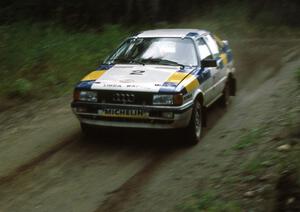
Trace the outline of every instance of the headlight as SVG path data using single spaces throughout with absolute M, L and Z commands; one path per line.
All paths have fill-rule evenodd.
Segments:
M 173 105 L 173 95 L 156 95 L 156 93 L 153 97 L 153 104 L 156 105 Z
M 182 105 L 183 101 L 183 97 L 182 94 L 171 95 L 167 94 L 156 94 L 154 95 L 153 96 L 153 105 Z
M 98 100 L 97 96 L 97 92 L 93 91 L 75 91 L 74 94 L 74 100 L 82 101 L 91 102 L 97 102 Z

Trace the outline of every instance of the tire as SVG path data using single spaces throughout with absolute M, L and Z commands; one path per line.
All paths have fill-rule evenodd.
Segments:
M 190 145 L 195 145 L 199 142 L 202 135 L 203 121 L 203 109 L 201 104 L 199 100 L 196 100 L 194 104 L 192 115 L 190 122 L 188 126 L 185 130 L 185 134 L 187 137 L 187 144 Z
M 223 90 L 222 95 L 220 99 L 220 106 L 223 108 L 227 108 L 229 106 L 230 102 L 230 86 L 228 82 L 227 81 Z

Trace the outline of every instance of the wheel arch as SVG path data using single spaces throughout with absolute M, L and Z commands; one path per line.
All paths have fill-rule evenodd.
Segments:
M 202 122 L 204 123 L 202 123 L 204 127 L 207 126 L 207 119 L 206 106 L 204 105 L 205 101 L 204 97 L 205 99 L 205 95 L 204 94 L 199 88 L 195 93 L 194 103 L 196 101 L 200 101 L 200 103 L 202 107 L 202 115 L 203 117 Z
M 204 93 L 201 91 L 203 90 L 197 89 L 194 94 L 194 98 L 193 101 L 199 100 L 203 107 L 205 101 L 204 100 Z

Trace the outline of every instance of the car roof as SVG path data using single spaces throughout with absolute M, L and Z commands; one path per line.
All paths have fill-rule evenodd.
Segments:
M 150 30 L 142 32 L 136 35 L 136 37 L 144 38 L 157 37 L 178 37 L 182 38 L 187 37 L 198 37 L 202 35 L 207 34 L 208 32 L 204 30 L 194 29 L 158 29 L 154 30 Z

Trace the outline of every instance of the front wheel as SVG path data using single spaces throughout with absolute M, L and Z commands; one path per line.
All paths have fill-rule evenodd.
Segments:
M 203 120 L 202 106 L 200 102 L 201 101 L 196 100 L 194 104 L 192 115 L 190 122 L 188 126 L 185 130 L 186 134 L 188 140 L 187 141 L 189 145 L 194 145 L 198 143 L 202 135 L 202 130 L 203 124 L 202 126 Z

